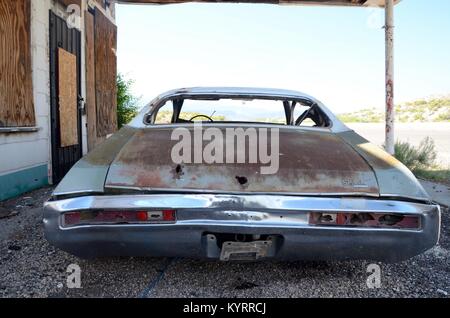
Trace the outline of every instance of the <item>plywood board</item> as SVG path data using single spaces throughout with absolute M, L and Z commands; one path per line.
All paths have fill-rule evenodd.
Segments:
M 62 147 L 72 146 L 78 144 L 77 109 L 77 60 L 76 55 L 70 53 L 59 47 L 58 52 L 58 75 L 59 109 L 60 131 L 60 142 Z
M 105 1 L 103 0 L 96 0 L 96 1 L 100 7 L 105 8 Z
M 30 0 L 0 0 L 0 127 L 35 126 L 35 116 L 33 100 L 32 81 L 31 50 L 30 47 L 30 19 L 31 15 Z
M 92 150 L 97 144 L 96 120 L 96 106 L 95 73 L 95 49 L 94 20 L 94 16 L 89 12 L 85 12 L 85 35 L 86 39 L 85 46 L 86 54 L 85 52 L 86 60 L 86 105 L 85 103 L 87 118 L 87 132 L 88 150 Z
M 97 137 L 104 137 L 109 134 L 114 133 L 117 129 L 117 88 L 116 84 L 117 68 L 116 60 L 117 34 L 117 28 L 100 10 L 96 9 L 95 12 L 95 58 L 96 104 L 96 120 Z

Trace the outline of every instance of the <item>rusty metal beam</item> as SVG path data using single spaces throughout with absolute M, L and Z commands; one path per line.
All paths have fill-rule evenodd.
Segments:
M 279 4 L 309 5 L 326 5 L 349 6 L 369 6 L 384 7 L 386 0 L 118 0 L 115 2 L 119 3 L 150 4 L 171 4 L 191 2 L 216 3 L 256 3 Z M 395 5 L 402 0 L 394 0 Z
M 395 136 L 394 131 L 395 114 L 394 103 L 394 5 L 393 0 L 386 0 L 385 13 L 385 34 L 386 74 L 386 100 L 385 129 L 385 145 L 386 151 L 392 155 L 394 151 Z

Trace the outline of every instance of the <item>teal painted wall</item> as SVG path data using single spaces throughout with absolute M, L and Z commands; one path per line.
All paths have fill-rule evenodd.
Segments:
M 43 165 L 31 168 L 0 176 L 0 201 L 18 196 L 26 192 L 48 185 L 47 165 Z

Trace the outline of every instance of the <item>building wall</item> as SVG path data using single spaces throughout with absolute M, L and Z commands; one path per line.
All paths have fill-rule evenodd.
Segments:
M 49 11 L 52 5 L 52 0 L 31 0 L 31 33 L 32 67 L 33 95 L 36 118 L 36 132 L 5 133 L 0 133 L 0 200 L 5 199 L 47 184 L 49 171 L 48 166 L 50 150 L 50 135 L 49 131 L 50 122 L 49 115 L 50 109 L 49 104 L 50 100 L 49 91 L 49 62 L 48 53 Z
M 51 10 L 60 17 L 69 17 L 65 6 L 56 0 L 31 0 L 31 32 L 32 66 L 33 95 L 36 118 L 36 131 L 28 132 L 0 132 L 0 201 L 43 186 L 52 183 L 51 149 L 50 94 L 49 36 L 49 11 Z M 85 64 L 85 45 L 84 22 L 83 18 L 89 2 L 96 5 L 92 0 L 75 0 L 76 3 L 81 3 L 81 18 L 77 27 L 81 32 L 82 43 L 81 54 L 81 71 L 82 95 L 86 97 Z M 83 154 L 87 152 L 86 116 L 82 117 Z

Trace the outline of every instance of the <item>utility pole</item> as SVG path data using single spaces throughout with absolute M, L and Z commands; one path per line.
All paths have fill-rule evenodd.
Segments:
M 385 0 L 385 35 L 386 73 L 386 100 L 385 123 L 385 148 L 388 153 L 392 155 L 394 154 L 395 135 L 394 131 L 395 121 L 394 96 L 394 0 Z

